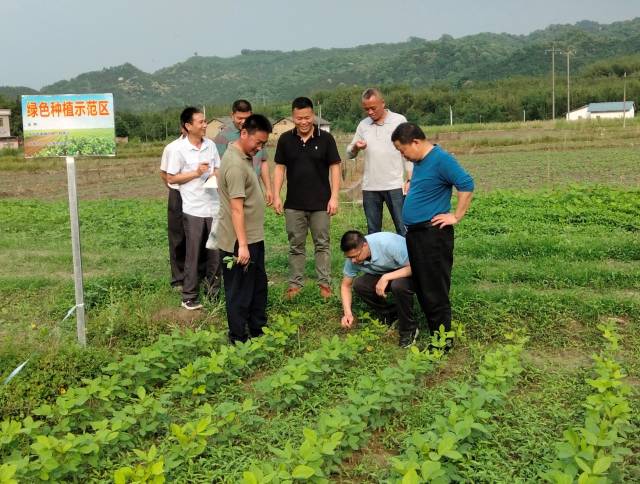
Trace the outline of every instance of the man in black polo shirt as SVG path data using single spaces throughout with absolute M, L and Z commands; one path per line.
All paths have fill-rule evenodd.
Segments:
M 302 288 L 305 263 L 305 244 L 307 235 L 310 230 L 315 248 L 315 260 L 320 294 L 325 300 L 331 296 L 330 275 L 330 216 L 337 214 L 340 177 L 340 159 L 335 141 L 331 134 L 320 130 L 314 123 L 315 119 L 312 100 L 305 97 L 298 97 L 292 103 L 292 117 L 296 128 L 282 134 L 278 141 L 275 156 L 276 166 L 274 180 L 274 208 L 278 214 L 285 214 L 286 226 L 289 242 L 289 287 L 286 294 L 287 299 L 293 299 Z M 287 193 L 284 208 L 280 195 L 285 173 L 287 177 Z

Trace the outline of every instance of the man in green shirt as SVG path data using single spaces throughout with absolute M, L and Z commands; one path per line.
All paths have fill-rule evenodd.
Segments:
M 267 277 L 265 269 L 264 226 L 264 202 L 257 175 L 252 164 L 252 158 L 265 145 L 272 130 L 271 124 L 266 117 L 257 114 L 247 117 L 241 129 L 239 138 L 228 145 L 221 163 L 219 175 L 220 215 L 217 231 L 217 239 L 222 259 L 232 257 L 235 261 L 231 268 L 223 264 L 223 274 L 230 342 L 245 342 L 248 338 L 262 335 L 262 326 L 267 324 L 266 308 L 267 300 Z
M 252 113 L 252 107 L 249 101 L 242 99 L 238 99 L 232 105 L 232 111 L 231 115 L 232 125 L 226 127 L 218 133 L 214 140 L 220 156 L 222 158 L 229 144 L 235 141 L 239 138 L 241 129 L 244 122 Z M 253 167 L 264 186 L 264 196 L 268 207 L 272 204 L 273 199 L 267 152 L 266 148 L 261 148 L 253 157 Z

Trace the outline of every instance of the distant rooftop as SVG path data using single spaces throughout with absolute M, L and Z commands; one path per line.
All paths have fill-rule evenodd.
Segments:
M 590 103 L 588 106 L 588 112 L 593 113 L 615 112 L 619 112 L 628 111 L 634 107 L 634 103 L 631 101 L 627 101 L 625 106 L 625 102 L 608 102 Z
M 230 116 L 223 116 L 219 117 L 214 117 L 207 121 L 207 123 L 211 123 L 211 121 L 216 120 L 220 121 L 221 122 L 226 125 L 230 125 L 232 124 L 232 120 Z
M 330 126 L 331 124 L 330 122 L 316 114 L 315 117 L 315 124 L 319 125 L 320 126 Z M 277 122 L 279 122 L 283 120 L 287 120 L 291 122 L 293 122 L 293 120 L 291 116 L 287 116 L 287 117 L 279 119 Z

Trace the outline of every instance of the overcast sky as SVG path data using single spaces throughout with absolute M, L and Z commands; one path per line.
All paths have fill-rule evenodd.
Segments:
M 74 77 L 82 73 L 129 62 L 148 73 L 181 61 L 194 54 L 227 57 L 239 54 L 241 49 L 258 49 L 297 50 L 313 47 L 348 47 L 367 43 L 403 41 L 412 36 L 433 40 L 446 33 L 457 37 L 482 32 L 525 34 L 552 24 L 571 23 L 584 19 L 607 23 L 640 17 L 640 0 L 455 0 L 451 1 L 413 0 L 358 0 L 266 1 L 244 0 L 237 1 L 197 0 L 177 1 L 161 0 L 0 0 L 0 30 L 2 42 L 0 68 L 0 85 L 22 85 L 38 89 L 53 82 Z

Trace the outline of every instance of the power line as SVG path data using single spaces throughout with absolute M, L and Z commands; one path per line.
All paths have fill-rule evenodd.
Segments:
M 569 118 L 570 108 L 570 56 L 576 54 L 576 51 L 570 48 L 568 48 L 565 53 L 567 57 L 567 119 Z
M 552 75 L 552 120 L 555 120 L 555 111 L 556 113 L 555 104 L 555 56 L 556 52 L 558 53 L 562 53 L 562 51 L 556 48 L 556 44 L 557 43 L 553 42 L 552 49 L 545 50 L 545 54 L 551 52 L 552 56 L 552 69 L 551 67 Z

